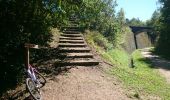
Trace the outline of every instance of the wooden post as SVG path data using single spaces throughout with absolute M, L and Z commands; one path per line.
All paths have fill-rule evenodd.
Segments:
M 26 62 L 25 66 L 26 64 L 26 70 L 28 68 L 29 64 L 29 49 L 30 48 L 26 47 Z
M 33 48 L 38 49 L 39 48 L 38 45 L 26 43 L 25 44 L 26 51 L 25 56 L 26 54 L 26 59 L 25 64 L 26 68 L 28 68 L 30 59 L 29 58 L 29 48 Z

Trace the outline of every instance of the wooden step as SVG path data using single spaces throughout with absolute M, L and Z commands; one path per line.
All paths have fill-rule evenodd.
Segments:
M 78 26 L 79 22 L 75 21 L 68 21 L 73 24 L 77 24 Z
M 71 26 L 78 27 L 78 24 L 74 23 L 72 23 L 68 25 Z
M 68 40 L 64 39 L 66 40 L 63 39 L 58 42 L 60 43 L 76 43 L 74 44 L 79 43 L 84 43 L 84 41 L 82 40 Z
M 76 18 L 72 18 L 68 20 L 71 22 L 71 21 L 78 22 L 78 19 Z
M 87 59 L 83 60 L 83 59 L 78 60 L 80 59 L 75 59 L 73 60 L 68 60 L 64 61 L 56 62 L 56 65 L 61 66 L 92 66 L 100 64 L 98 63 L 100 62 L 93 60 L 95 59 L 91 59 L 85 60 Z
M 80 29 L 80 27 L 74 26 L 65 26 L 67 27 L 62 27 L 62 29 Z
M 82 34 L 61 34 L 61 36 L 68 37 L 82 37 Z
M 59 40 L 60 38 L 60 40 L 64 39 L 65 41 L 65 39 L 70 40 L 84 40 L 83 37 L 68 37 L 60 36 Z
M 76 18 L 72 18 L 68 20 L 70 21 L 74 21 L 74 22 L 78 20 Z
M 80 34 L 80 32 L 76 31 L 63 31 L 63 33 L 70 34 Z
M 67 58 L 93 58 L 93 54 L 89 53 L 62 53 L 61 56 Z
M 87 45 L 83 43 L 84 44 L 79 44 L 67 43 L 59 43 L 58 47 L 86 47 Z
M 81 32 L 80 29 L 65 29 L 62 31 L 72 31 Z
M 73 48 L 69 47 L 71 48 L 67 47 L 62 47 L 64 48 L 59 48 L 59 52 L 62 53 L 63 52 L 72 53 L 76 53 L 85 52 L 83 53 L 88 52 L 90 52 L 90 49 L 86 47 L 85 48 L 83 47 L 79 48 L 71 47 Z

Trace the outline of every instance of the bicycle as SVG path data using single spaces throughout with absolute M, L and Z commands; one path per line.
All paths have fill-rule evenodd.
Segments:
M 26 82 L 26 88 L 30 94 L 33 98 L 35 100 L 41 100 L 41 95 L 40 88 L 41 88 L 45 85 L 46 81 L 45 77 L 41 74 L 40 74 L 37 69 L 32 66 L 31 65 L 29 62 L 29 48 L 39 49 L 39 46 L 34 44 L 30 44 L 26 43 L 25 45 L 26 51 L 26 71 L 27 75 Z

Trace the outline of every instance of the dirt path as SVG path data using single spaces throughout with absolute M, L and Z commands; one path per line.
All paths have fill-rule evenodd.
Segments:
M 42 96 L 43 96 L 43 100 L 129 100 L 121 86 L 116 79 L 112 78 L 102 71 L 103 69 L 100 68 L 100 64 L 98 67 L 76 67 L 71 69 L 67 72 L 60 75 L 55 76 L 52 78 L 48 80 L 48 82 L 42 91 L 43 91 Z
M 140 50 L 142 51 L 142 55 L 147 58 L 149 58 L 155 67 L 156 68 L 158 69 L 162 76 L 166 78 L 167 82 L 170 83 L 170 61 L 168 61 L 159 57 L 159 56 L 152 54 L 149 50 L 149 48 L 145 48 L 147 49 Z

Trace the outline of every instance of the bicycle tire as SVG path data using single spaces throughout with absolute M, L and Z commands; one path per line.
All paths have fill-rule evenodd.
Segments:
M 30 93 L 34 100 L 41 100 L 41 94 L 39 90 L 36 86 L 35 82 L 30 78 L 27 78 L 26 81 L 26 86 L 28 90 L 29 94 Z
M 46 81 L 45 77 L 40 73 L 37 71 L 35 71 L 35 75 L 37 79 L 40 83 L 39 89 L 40 88 L 41 88 L 45 85 Z

